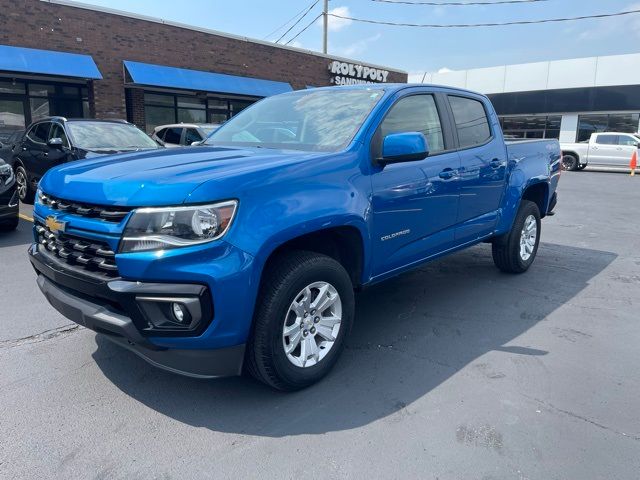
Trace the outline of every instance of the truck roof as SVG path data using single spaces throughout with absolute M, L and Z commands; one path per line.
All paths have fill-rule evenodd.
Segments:
M 342 85 L 337 86 L 317 87 L 313 88 L 322 90 L 339 88 L 342 89 L 365 90 L 374 88 L 392 92 L 398 91 L 410 87 L 429 87 L 440 88 L 458 92 L 469 93 L 477 95 L 486 96 L 478 92 L 461 88 L 435 84 L 419 83 L 372 83 L 368 84 Z

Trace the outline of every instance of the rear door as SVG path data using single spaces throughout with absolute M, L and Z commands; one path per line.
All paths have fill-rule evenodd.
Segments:
M 455 236 L 456 243 L 464 243 L 486 235 L 492 232 L 497 222 L 499 209 L 505 188 L 507 161 L 507 153 L 497 118 L 487 100 L 482 97 L 462 94 L 448 95 L 449 103 L 455 125 L 454 132 L 457 139 L 461 166 L 459 171 L 460 185 L 460 199 L 457 220 L 458 225 Z
M 458 206 L 458 186 L 457 171 L 459 167 L 459 158 L 453 144 L 443 95 L 425 92 L 408 94 L 397 99 L 379 125 L 372 141 L 372 152 L 379 157 L 383 138 L 391 133 L 410 132 L 422 132 L 428 141 L 429 155 L 425 160 L 376 166 L 372 174 L 372 197 L 374 242 L 373 275 L 378 276 L 421 260 L 446 249 L 452 244 Z
M 38 179 L 47 171 L 42 168 L 42 159 L 47 149 L 46 143 L 48 139 L 51 122 L 41 122 L 32 126 L 24 138 L 19 153 L 19 157 L 24 165 L 30 180 Z

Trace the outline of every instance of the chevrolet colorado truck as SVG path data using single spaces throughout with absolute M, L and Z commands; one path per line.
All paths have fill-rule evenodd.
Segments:
M 573 171 L 584 169 L 588 164 L 613 167 L 628 168 L 633 154 L 637 149 L 640 142 L 640 135 L 638 134 L 611 132 L 605 132 L 601 133 L 593 133 L 588 141 L 576 143 L 561 143 L 561 148 L 563 157 L 562 161 L 564 169 Z
M 293 390 L 308 386 L 326 375 L 339 357 L 354 320 L 354 291 L 401 273 L 430 260 L 482 242 L 491 244 L 494 263 L 505 272 L 522 273 L 532 265 L 539 245 L 542 218 L 552 213 L 561 169 L 560 147 L 555 139 L 505 144 L 495 111 L 487 97 L 464 90 L 425 85 L 389 84 L 318 88 L 265 98 L 228 121 L 199 147 L 129 153 L 60 165 L 46 173 L 39 184 L 34 211 L 34 242 L 29 251 L 39 287 L 53 307 L 73 321 L 106 336 L 155 365 L 174 372 L 204 378 L 234 375 L 246 371 L 276 389 Z

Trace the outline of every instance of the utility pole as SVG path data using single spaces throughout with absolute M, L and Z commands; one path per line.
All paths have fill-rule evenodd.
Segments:
M 324 0 L 323 17 L 323 53 L 327 55 L 328 35 L 328 4 L 329 0 Z

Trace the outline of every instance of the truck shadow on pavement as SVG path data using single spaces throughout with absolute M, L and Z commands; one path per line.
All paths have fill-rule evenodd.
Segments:
M 356 321 L 346 348 L 332 373 L 320 383 L 303 391 L 289 394 L 276 392 L 248 378 L 236 378 L 206 381 L 187 378 L 160 371 L 99 335 L 95 337 L 98 348 L 93 355 L 104 375 L 126 394 L 157 412 L 190 425 L 225 432 L 273 437 L 304 434 L 317 434 L 356 428 L 384 418 L 389 421 L 410 411 L 410 405 L 484 354 L 495 350 L 519 358 L 544 357 L 548 352 L 538 346 L 519 344 L 518 337 L 584 290 L 590 281 L 615 260 L 617 254 L 554 244 L 542 244 L 535 264 L 526 274 L 513 276 L 501 273 L 493 265 L 489 246 L 480 245 L 367 289 L 358 295 Z M 497 374 L 489 369 L 485 373 L 489 382 Z
M 34 241 L 33 236 L 32 223 L 21 219 L 19 225 L 15 231 L 5 232 L 0 232 L 0 248 L 24 245 L 26 250 L 27 246 Z

